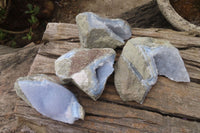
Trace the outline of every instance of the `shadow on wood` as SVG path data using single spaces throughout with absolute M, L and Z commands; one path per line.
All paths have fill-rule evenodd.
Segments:
M 141 6 L 133 9 L 129 11 L 124 13 L 120 16 L 119 17 L 127 21 L 132 26 L 130 27 L 145 28 L 164 28 L 173 29 L 173 28 L 169 22 L 167 22 L 167 21 L 161 13 L 156 2 L 154 1 L 152 1 L 147 4 Z

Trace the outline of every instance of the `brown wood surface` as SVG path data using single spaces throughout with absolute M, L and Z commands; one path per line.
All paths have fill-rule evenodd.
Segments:
M 41 115 L 18 97 L 15 109 L 15 113 L 19 118 L 18 131 L 27 128 L 39 132 L 102 132 L 128 132 L 132 133 L 139 132 L 167 133 L 172 132 L 195 133 L 200 132 L 200 56 L 200 38 L 191 36 L 184 32 L 178 32 L 170 30 L 158 29 L 133 29 L 133 37 L 143 36 L 167 39 L 179 49 L 180 53 L 183 58 L 191 79 L 191 83 L 177 83 L 166 78 L 159 76 L 157 83 L 153 87 L 147 96 L 146 99 L 142 105 L 132 102 L 123 102 L 118 95 L 114 86 L 113 75 L 109 78 L 102 96 L 96 102 L 91 99 L 85 94 L 73 85 L 72 84 L 64 85 L 76 95 L 79 101 L 83 106 L 86 112 L 85 120 L 78 120 L 72 125 L 52 120 Z M 59 34 L 52 34 L 56 27 L 55 25 L 53 29 L 54 30 L 48 29 L 44 36 L 45 40 L 49 42 L 41 46 L 34 60 L 28 75 L 41 73 L 46 74 L 56 79 L 60 83 L 61 83 L 55 75 L 54 66 L 54 61 L 61 55 L 74 48 L 80 47 L 78 36 L 78 31 L 76 26 L 71 24 L 65 24 L 61 26 L 68 30 L 60 30 Z M 119 56 L 121 48 L 116 50 Z
M 26 76 L 30 70 L 30 66 L 33 62 L 33 60 L 36 55 L 38 51 L 38 46 L 29 47 L 20 49 L 13 49 L 3 46 L 0 45 L 0 133 L 12 133 L 15 129 L 17 125 L 17 120 L 16 115 L 12 112 L 14 112 L 16 102 L 18 98 L 13 88 L 13 85 L 17 78 L 21 76 Z

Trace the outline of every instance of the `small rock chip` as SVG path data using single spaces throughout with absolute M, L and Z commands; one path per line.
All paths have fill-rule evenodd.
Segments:
M 112 19 L 102 18 L 91 12 L 84 12 L 86 13 L 81 13 L 76 16 L 76 22 L 78 26 L 80 40 L 82 47 L 89 48 L 115 48 L 119 46 L 123 46 L 124 44 L 124 40 L 129 39 L 131 36 L 132 35 L 130 26 L 129 25 L 126 21 L 119 19 Z
M 175 47 L 171 45 L 169 41 L 164 40 L 145 37 L 139 37 L 129 40 L 123 49 L 122 53 L 117 63 L 115 73 L 115 85 L 118 92 L 121 98 L 125 101 L 135 101 L 142 104 L 147 94 L 153 85 L 156 83 L 158 74 L 163 75 L 167 77 L 172 80 L 179 82 L 191 82 L 187 71 L 184 65 L 184 63 L 178 51 Z
M 109 48 L 100 48 L 88 49 L 84 48 L 86 49 L 75 49 L 65 54 L 58 58 L 55 62 L 55 68 L 56 74 L 59 78 L 65 82 L 71 81 L 72 80 L 75 85 L 82 90 L 94 100 L 96 100 L 99 98 L 103 91 L 108 77 L 112 74 L 113 70 L 114 70 L 113 65 L 115 58 L 116 53 L 113 49 Z
M 50 78 L 45 75 L 40 74 L 26 77 L 20 77 L 15 83 L 14 87 L 18 96 L 20 97 L 31 106 L 34 108 L 43 115 L 53 119 L 56 120 L 67 123 L 72 124 L 76 120 L 80 119 L 84 119 L 84 113 L 85 115 L 83 108 L 78 102 L 74 95 L 68 90 L 62 86 L 58 84 L 57 84 Z

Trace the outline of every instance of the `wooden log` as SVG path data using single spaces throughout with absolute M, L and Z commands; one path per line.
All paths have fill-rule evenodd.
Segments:
M 80 102 L 83 106 L 86 112 L 86 116 L 84 121 L 80 120 L 71 125 L 66 124 L 49 119 L 41 115 L 32 108 L 28 106 L 25 102 L 18 98 L 15 110 L 16 114 L 20 119 L 21 123 L 28 122 L 29 124 L 24 126 L 41 128 L 48 132 L 63 132 L 67 131 L 72 132 L 159 132 L 200 132 L 200 112 L 199 114 L 200 106 L 200 63 L 200 38 L 191 36 L 186 33 L 169 30 L 159 29 L 133 29 L 133 37 L 145 36 L 171 40 L 170 41 L 180 50 L 181 55 L 183 58 L 191 79 L 191 83 L 178 83 L 170 80 L 165 77 L 159 76 L 158 81 L 153 87 L 147 96 L 145 102 L 141 105 L 134 102 L 123 102 L 118 95 L 114 86 L 113 75 L 109 78 L 103 94 L 99 100 L 95 102 L 72 84 L 64 85 L 75 94 Z M 46 74 L 56 79 L 57 82 L 61 83 L 55 75 L 54 66 L 54 62 L 56 58 L 74 48 L 79 48 L 80 46 L 78 39 L 78 33 L 76 32 L 72 35 L 71 33 L 67 36 L 68 33 L 63 33 L 65 36 L 63 41 L 62 33 L 58 34 L 62 36 L 59 39 L 59 36 L 54 37 L 54 34 L 46 32 L 44 33 L 49 35 L 45 39 L 51 42 L 42 45 L 29 71 L 29 75 L 33 74 L 42 73 Z M 77 31 L 76 27 L 69 24 L 64 24 L 65 28 L 70 30 L 66 31 L 60 31 L 63 32 Z M 121 50 L 120 48 L 116 50 L 119 58 Z M 23 126 L 19 125 L 19 130 Z M 52 32 L 50 28 L 48 32 Z M 55 31 L 55 24 L 54 29 Z
M 69 39 L 74 38 L 74 35 L 77 34 L 78 34 L 78 30 L 76 25 L 72 24 L 60 23 L 61 24 L 53 23 L 48 23 L 48 24 L 45 31 L 43 36 L 43 40 L 52 41 L 60 40 L 64 40 L 68 41 Z
M 165 39 L 169 40 L 172 44 L 174 44 L 175 47 L 180 48 L 187 49 L 191 47 L 199 47 L 199 42 L 200 38 L 199 37 L 195 37 L 188 34 L 190 33 L 183 32 L 179 32 L 171 30 L 168 30 L 156 28 L 144 29 L 135 28 L 132 30 L 133 36 L 140 36 L 153 37 L 158 38 Z
M 7 46 L 1 45 L 0 46 L 0 55 L 2 55 L 10 53 L 16 51 L 16 50 Z
M 155 112 L 148 111 L 139 109 L 135 109 L 134 107 L 117 104 L 111 102 L 107 102 L 102 100 L 94 101 L 87 97 L 88 96 L 83 96 L 78 99 L 80 100 L 86 111 L 86 116 L 84 121 L 80 120 L 76 121 L 73 125 L 64 124 L 64 123 L 51 120 L 40 115 L 33 109 L 28 106 L 24 106 L 24 103 L 18 103 L 17 107 L 18 112 L 24 112 L 22 113 L 16 114 L 21 117 L 21 121 L 26 121 L 34 123 L 26 126 L 32 127 L 33 125 L 37 125 L 38 127 L 42 126 L 46 126 L 46 130 L 51 129 L 51 132 L 57 132 L 62 130 L 62 132 L 70 131 L 71 132 L 77 132 L 77 130 L 80 132 L 114 132 L 118 133 L 125 132 L 123 133 L 142 132 L 140 133 L 147 132 L 162 133 L 177 132 L 198 132 L 200 131 L 198 122 L 193 122 L 173 117 L 164 116 Z M 55 127 L 52 130 L 51 126 Z
M 18 77 L 25 76 L 27 75 L 30 69 L 30 67 L 37 53 L 39 47 L 37 46 L 33 46 L 35 47 L 31 47 L 20 49 L 13 49 L 5 47 L 3 48 L 0 56 L 0 132 L 3 133 L 10 133 L 14 131 L 17 125 L 17 119 L 14 113 L 14 110 L 17 99 L 18 98 L 15 91 L 14 92 L 13 85 L 14 83 Z M 5 49 L 4 53 L 3 50 L 4 49 Z
M 160 11 L 156 2 L 156 0 L 152 0 L 148 3 L 143 5 L 132 9 L 126 12 L 122 13 L 119 17 L 127 21 L 132 26 L 130 27 L 144 28 L 148 28 L 152 27 L 157 28 L 168 28 L 172 29 L 173 27 L 171 25 L 165 18 Z

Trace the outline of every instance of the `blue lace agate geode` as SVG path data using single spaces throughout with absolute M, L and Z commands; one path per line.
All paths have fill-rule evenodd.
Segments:
M 96 100 L 99 98 L 103 91 L 107 80 L 114 70 L 113 66 L 116 54 L 114 50 L 110 48 L 97 48 L 89 49 L 84 48 L 80 49 L 76 49 L 72 50 L 58 58 L 55 62 L 55 67 L 56 75 L 62 80 L 66 82 L 72 81 L 74 84 L 82 90 L 94 100 Z
M 97 15 L 91 12 L 83 12 L 85 13 L 81 13 L 76 16 L 76 22 L 78 26 L 79 32 L 80 41 L 83 47 L 88 48 L 115 48 L 121 46 L 123 46 L 125 42 L 123 41 L 130 38 L 132 34 L 131 29 L 129 25 L 126 21 L 119 19 L 109 19 L 100 17 Z
M 43 115 L 53 119 L 56 120 L 71 124 L 76 120 L 79 119 L 83 119 L 84 117 L 84 111 L 82 107 L 78 102 L 74 95 L 68 90 L 62 86 L 53 82 L 53 80 L 44 75 L 33 75 L 35 76 L 22 77 L 18 79 L 15 83 L 15 89 L 18 95 L 30 105 Z
M 121 98 L 125 101 L 135 101 L 139 103 L 143 103 L 143 101 L 153 85 L 156 83 L 158 75 L 163 75 L 174 81 L 179 82 L 191 82 L 187 71 L 184 65 L 184 63 L 180 55 L 178 50 L 172 45 L 171 45 L 169 41 L 165 40 L 158 39 L 146 37 L 137 37 L 129 40 L 123 49 L 122 53 L 117 63 L 115 71 L 115 86 Z

